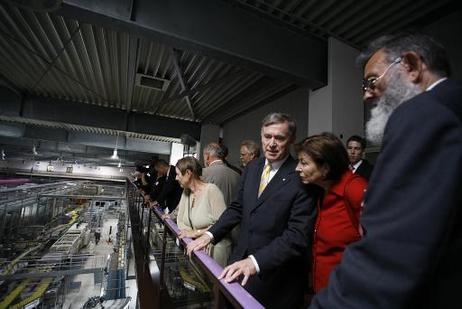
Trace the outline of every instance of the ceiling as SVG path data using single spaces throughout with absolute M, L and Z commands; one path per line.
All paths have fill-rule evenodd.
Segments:
M 371 40 L 382 34 L 391 33 L 405 29 L 418 29 L 454 12 L 461 9 L 462 5 L 459 1 L 444 0 L 440 1 L 428 0 L 403 0 L 397 1 L 387 0 L 257 0 L 227 0 L 228 2 L 236 4 L 243 8 L 267 17 L 302 34 L 318 37 L 323 40 L 333 37 L 359 49 L 363 47 Z
M 206 120 L 210 122 L 219 123 L 234 115 L 238 110 L 221 116 L 224 107 L 238 97 L 257 103 L 287 89 L 293 89 L 293 84 L 285 80 L 272 78 L 256 71 L 234 65 L 196 53 L 142 38 L 138 35 L 111 29 L 111 25 L 104 26 L 82 23 L 78 19 L 68 18 L 52 13 L 31 11 L 12 5 L 5 4 L 0 6 L 1 74 L 19 92 L 31 95 L 77 102 L 111 108 L 200 122 Z M 134 85 L 136 73 L 152 76 L 170 81 L 167 91 L 160 91 Z M 247 108 L 248 104 L 241 104 Z
M 0 82 L 15 98 L 1 105 L 0 124 L 24 128 L 22 136 L 0 138 L 1 147 L 19 157 L 30 150 L 31 145 L 52 143 L 46 152 L 50 156 L 67 156 L 69 160 L 105 157 L 120 137 L 127 156 L 133 162 L 150 153 L 167 154 L 169 142 L 179 142 L 183 133 L 199 139 L 200 124 L 207 123 L 221 125 L 302 86 L 316 89 L 326 84 L 327 77 L 327 38 L 333 37 L 359 49 L 376 35 L 411 27 L 420 27 L 461 8 L 459 1 L 413 1 L 293 0 L 159 1 L 137 0 L 70 0 L 66 1 L 8 1 L 0 3 Z M 137 84 L 137 76 L 146 76 L 168 81 L 163 91 Z M 53 10 L 45 10 L 47 4 Z

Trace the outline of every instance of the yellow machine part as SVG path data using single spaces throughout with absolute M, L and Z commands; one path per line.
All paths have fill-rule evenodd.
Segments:
M 30 279 L 25 279 L 27 280 L 24 280 L 6 296 L 0 304 L 0 309 L 3 309 L 8 308 L 9 305 L 17 298 L 30 282 Z
M 71 213 L 71 219 L 68 223 L 69 227 L 70 226 L 78 219 L 79 215 L 80 208 L 79 211 L 75 210 L 74 209 Z
M 19 309 L 37 299 L 43 296 L 43 295 L 46 291 L 51 283 L 53 279 L 54 278 L 45 278 L 41 280 L 41 281 L 34 291 L 31 295 L 20 302 L 10 307 L 12 309 Z
M 3 273 L 5 275 L 10 275 L 15 265 L 23 258 L 29 254 L 43 247 L 43 246 L 44 245 L 40 244 L 30 248 L 24 252 L 12 261 L 6 268 Z

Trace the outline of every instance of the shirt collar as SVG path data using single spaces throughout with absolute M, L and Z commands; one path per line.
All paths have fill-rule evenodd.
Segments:
M 442 78 L 438 80 L 432 84 L 428 87 L 427 87 L 426 91 L 430 91 L 431 90 L 439 84 L 447 79 L 445 76 L 444 78 Z
M 213 164 L 221 162 L 220 163 L 224 162 L 220 159 L 216 159 L 218 160 L 215 160 L 209 163 L 209 166 L 213 165 Z
M 353 168 L 356 172 L 356 170 L 361 164 L 363 160 L 361 158 L 359 161 L 352 165 Z
M 289 156 L 289 154 L 287 154 L 283 159 L 276 161 L 274 161 L 270 163 L 271 167 L 271 170 L 275 170 L 277 171 L 287 159 Z M 269 162 L 266 158 L 265 161 L 265 165 L 269 163 Z

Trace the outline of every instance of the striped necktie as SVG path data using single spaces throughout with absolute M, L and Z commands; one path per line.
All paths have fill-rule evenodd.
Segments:
M 354 165 L 352 164 L 351 165 L 350 163 L 349 168 L 354 174 L 355 170 Z
M 270 163 L 267 163 L 264 168 L 261 178 L 261 180 L 259 188 L 258 196 L 260 196 L 266 187 L 269 181 L 270 171 L 271 171 L 271 167 Z

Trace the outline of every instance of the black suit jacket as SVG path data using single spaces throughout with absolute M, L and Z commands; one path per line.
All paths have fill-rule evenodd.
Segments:
M 355 174 L 357 174 L 363 177 L 367 180 L 369 181 L 371 173 L 372 173 L 373 169 L 373 165 L 368 162 L 367 160 L 363 159 L 361 163 L 357 169 L 355 170 Z
M 462 121 L 462 86 L 448 79 L 433 89 L 423 93 L 404 103 L 395 110 L 389 119 L 385 132 L 382 151 L 377 161 L 366 195 L 362 223 L 366 231 L 366 237 L 346 248 L 341 263 L 331 274 L 328 288 L 316 296 L 311 308 L 455 308 L 461 306 L 460 294 L 462 273 Z
M 251 162 L 243 172 L 237 198 L 225 211 L 215 225 L 210 228 L 215 243 L 222 239 L 232 228 L 240 222 L 240 231 L 238 239 L 230 259 L 230 263 L 246 258 L 250 255 L 254 256 L 260 268 L 260 274 L 251 277 L 245 288 L 259 301 L 267 308 L 297 308 L 300 304 L 303 294 L 303 289 L 308 280 L 307 272 L 309 260 L 309 251 L 313 226 L 315 199 L 307 188 L 301 184 L 298 175 L 295 171 L 296 161 L 289 157 L 271 180 L 259 198 L 257 195 L 265 160 L 262 158 Z
M 165 179 L 165 182 L 161 191 L 156 200 L 163 209 L 168 208 L 170 212 L 174 210 L 177 206 L 180 200 L 181 196 L 183 190 L 179 184 L 176 180 L 176 171 L 174 166 L 170 166 L 169 171 Z
M 166 176 L 160 176 L 162 177 L 158 177 L 152 186 L 152 189 L 149 195 L 150 195 L 150 199 L 153 201 L 157 201 L 159 196 L 162 192 L 163 188 L 164 185 L 166 180 Z

